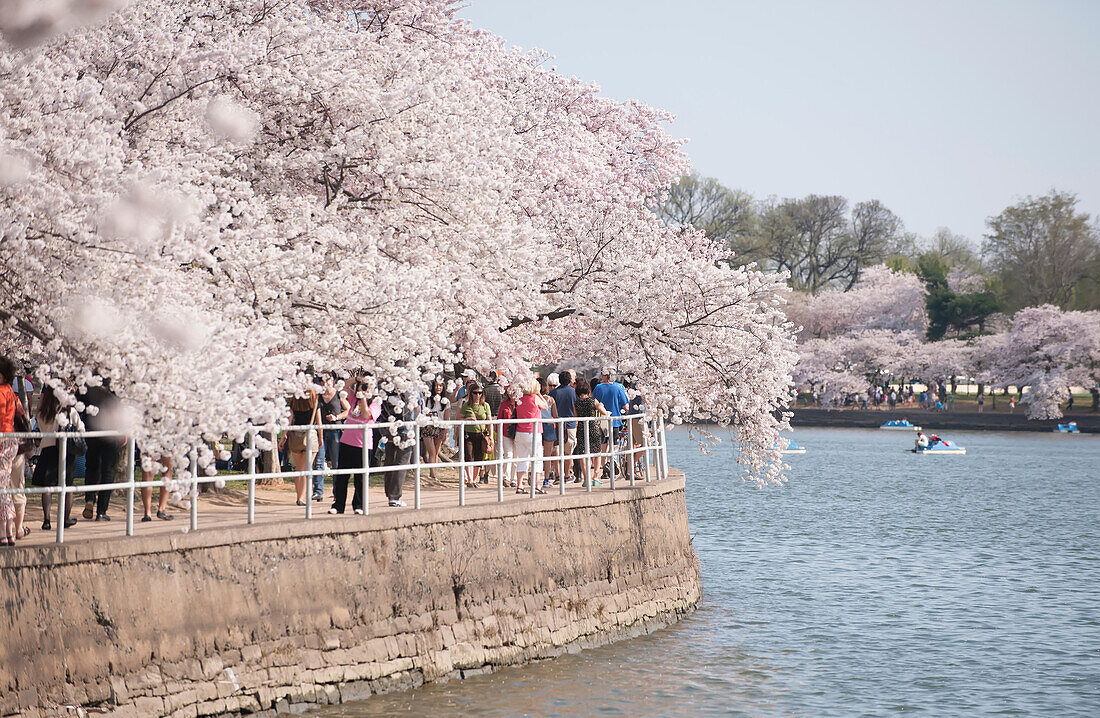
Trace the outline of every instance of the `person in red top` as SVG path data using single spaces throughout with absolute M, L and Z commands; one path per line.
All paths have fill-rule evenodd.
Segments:
M 517 406 L 516 418 L 530 420 L 516 424 L 515 449 L 515 456 L 520 459 L 537 458 L 541 453 L 541 430 L 540 423 L 534 420 L 541 418 L 541 411 L 548 407 L 541 395 L 540 386 L 537 378 L 531 378 L 523 389 L 523 395 Z M 534 484 L 536 493 L 546 493 L 538 487 L 535 475 L 539 465 L 533 461 L 521 462 L 517 466 L 517 493 L 523 492 L 522 486 L 525 478 L 530 477 L 530 481 Z
M 499 457 L 504 461 L 509 463 L 504 463 L 504 485 L 511 487 L 515 486 L 516 465 L 508 460 L 515 458 L 515 430 L 516 424 L 502 424 L 501 435 L 502 433 L 499 449 Z M 516 418 L 516 405 L 509 387 L 505 387 L 498 411 L 497 418 L 503 420 Z
M 14 431 L 14 421 L 17 401 L 12 386 L 15 376 L 14 363 L 8 357 L 0 357 L 0 432 L 9 433 Z M 10 547 L 15 545 L 15 506 L 13 494 L 0 494 L 0 547 Z M 12 438 L 1 438 L 0 443 L 0 489 L 12 489 L 11 473 L 18 450 L 19 440 Z

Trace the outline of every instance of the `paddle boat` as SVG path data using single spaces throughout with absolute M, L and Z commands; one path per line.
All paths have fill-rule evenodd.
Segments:
M 921 427 L 913 424 L 907 419 L 901 419 L 888 421 L 880 426 L 879 429 L 890 430 L 920 431 Z
M 792 441 L 789 441 L 788 446 L 784 449 L 782 451 L 783 454 L 806 454 L 806 448 L 799 445 Z
M 1076 434 L 1080 433 L 1076 421 L 1071 421 L 1064 424 L 1060 422 L 1053 431 L 1057 433 L 1069 433 Z
M 942 439 L 936 435 L 926 438 L 922 432 L 918 438 L 914 448 L 907 450 L 913 453 L 919 454 L 965 455 L 966 449 L 950 441 Z

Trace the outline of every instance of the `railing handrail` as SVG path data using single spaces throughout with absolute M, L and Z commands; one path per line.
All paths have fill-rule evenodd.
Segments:
M 667 478 L 668 466 L 663 417 L 648 411 L 615 415 L 469 419 L 447 419 L 429 415 L 407 420 L 397 419 L 381 422 L 279 425 L 275 432 L 307 432 L 306 454 L 316 456 L 320 448 L 313 429 L 362 432 L 362 465 L 354 467 L 257 472 L 256 460 L 264 453 L 278 449 L 256 449 L 256 438 L 262 434 L 272 435 L 272 428 L 259 426 L 247 430 L 244 443 L 227 436 L 236 444 L 247 444 L 247 472 L 230 479 L 248 481 L 248 524 L 255 522 L 255 482 L 265 479 L 347 475 L 364 489 L 362 506 L 351 506 L 358 513 L 368 514 L 370 476 L 382 473 L 415 471 L 415 509 L 421 508 L 421 470 L 458 467 L 459 505 L 464 507 L 467 469 L 497 468 L 497 501 L 504 502 L 505 467 L 528 465 L 530 471 L 516 472 L 528 475 L 530 497 L 546 492 L 536 487 L 536 477 L 548 462 L 552 473 L 558 474 L 559 494 L 565 495 L 567 462 L 583 461 L 584 490 L 590 492 L 597 480 L 588 464 L 591 459 L 609 459 L 611 491 L 615 489 L 619 468 L 616 461 L 621 454 L 632 458 L 626 465 L 631 487 L 635 485 L 638 462 L 644 460 L 644 481 L 651 482 L 651 458 L 655 459 L 657 480 Z M 136 489 L 172 486 L 189 487 L 192 531 L 197 528 L 198 485 L 225 481 L 225 474 L 197 472 L 197 449 L 191 447 L 185 467 L 177 467 L 172 476 L 148 481 L 134 479 L 136 446 L 135 439 L 117 430 L 0 433 L 0 439 L 57 439 L 58 484 L 54 486 L 0 489 L 0 494 L 62 494 L 119 490 L 127 490 L 127 535 L 133 535 L 134 496 Z M 124 438 L 129 481 L 76 486 L 67 484 L 69 438 Z M 458 441 L 457 461 L 421 462 L 421 429 L 427 427 L 464 428 L 468 426 L 487 426 L 489 437 L 502 439 L 495 447 L 493 459 L 469 460 L 465 457 L 466 440 Z M 609 450 L 564 454 L 567 423 L 577 422 L 577 445 L 590 449 L 589 426 L 594 422 L 610 423 L 618 419 L 620 429 L 603 435 Z M 405 437 L 393 444 L 413 451 L 407 463 L 370 467 L 367 440 L 379 446 L 404 430 Z M 530 434 L 530 455 L 504 457 L 505 424 L 532 424 L 532 432 L 517 432 L 513 446 L 520 444 L 519 436 Z M 554 425 L 556 437 L 554 453 L 542 455 L 544 426 Z M 57 542 L 64 541 L 63 501 L 58 501 Z M 634 445 L 634 426 L 641 421 L 643 428 L 641 445 Z M 306 518 L 312 518 L 312 501 L 306 501 Z M 411 446 L 401 446 L 411 436 Z M 378 441 L 374 441 L 374 431 L 379 431 Z
M 465 425 L 548 423 L 588 422 L 639 419 L 655 420 L 658 416 L 642 412 L 633 414 L 605 415 L 586 417 L 575 416 L 563 417 L 540 417 L 503 419 L 494 417 L 486 419 L 441 419 L 426 414 L 411 420 L 367 421 L 362 423 L 348 424 L 343 422 L 324 424 L 279 424 L 275 429 L 276 433 L 316 429 L 327 430 L 356 430 L 365 426 L 371 429 L 395 428 L 410 428 L 414 425 L 426 426 L 467 426 Z M 129 438 L 129 434 L 120 430 L 84 430 L 86 431 L 22 432 L 0 432 L 0 439 L 89 438 Z M 251 433 L 270 433 L 273 429 L 263 426 L 255 426 L 246 432 L 246 436 Z

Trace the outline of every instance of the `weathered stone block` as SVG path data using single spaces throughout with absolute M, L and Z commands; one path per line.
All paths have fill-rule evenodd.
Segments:
M 364 700 L 372 695 L 369 682 L 365 680 L 353 680 L 339 686 L 339 692 L 340 702 L 346 702 Z
M 331 667 L 318 669 L 313 672 L 313 681 L 318 684 L 327 684 L 338 683 L 344 681 L 346 669 L 342 666 Z
M 166 710 L 166 701 L 158 697 L 146 696 L 135 698 L 133 704 L 139 715 L 146 716 L 159 716 L 172 711 L 173 707 Z
M 224 666 L 220 656 L 212 656 L 201 661 L 202 677 L 208 680 L 214 679 L 217 674 L 221 672 Z
M 339 634 L 334 631 L 326 631 L 322 633 L 322 650 L 329 651 L 341 648 L 341 642 Z

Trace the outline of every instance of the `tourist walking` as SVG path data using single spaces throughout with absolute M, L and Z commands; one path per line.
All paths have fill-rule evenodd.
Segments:
M 492 416 L 496 416 L 499 410 L 500 404 L 503 399 L 503 392 L 501 386 L 499 385 L 500 373 L 496 371 L 490 371 L 486 382 L 483 387 L 485 399 L 489 407 Z
M 365 514 L 367 491 L 367 474 L 365 470 L 354 474 L 344 473 L 346 469 L 362 469 L 377 467 L 376 455 L 372 450 L 374 446 L 372 430 L 364 426 L 375 422 L 381 413 L 381 401 L 371 397 L 372 388 L 368 385 L 365 377 L 358 377 L 348 393 L 353 401 L 344 420 L 344 428 L 339 439 L 338 467 L 341 472 L 333 477 L 333 504 L 327 513 L 340 515 L 345 512 L 349 479 L 354 475 L 354 488 L 352 507 L 356 514 Z M 367 451 L 367 467 L 363 463 L 364 441 Z
M 484 461 L 491 441 L 489 434 L 491 428 L 489 424 L 463 425 L 463 444 L 464 458 L 466 462 L 474 461 L 479 462 Z M 467 399 L 460 413 L 460 418 L 464 420 L 486 422 L 491 418 L 490 408 L 484 396 L 484 389 L 476 382 L 469 387 Z M 481 467 L 465 465 L 462 478 L 467 487 L 476 488 Z
M 628 407 L 627 413 L 635 418 L 628 420 L 630 429 L 628 433 L 631 449 L 628 465 L 633 475 L 644 473 L 643 454 L 638 452 L 645 442 L 645 421 L 644 414 L 646 409 L 644 398 L 636 388 L 636 384 L 632 379 L 624 382 L 628 395 L 632 395 Z
M 605 444 L 602 450 L 607 451 L 609 442 L 620 443 L 622 438 L 623 424 L 621 419 L 622 409 L 628 406 L 629 402 L 624 385 L 614 380 L 614 369 L 604 369 L 601 374 L 601 381 L 592 390 L 592 397 L 601 404 L 612 418 L 609 436 L 605 436 Z
M 322 448 L 315 463 L 315 470 L 320 463 L 320 473 L 314 475 L 312 497 L 314 501 L 323 501 L 324 477 L 326 469 L 330 471 L 337 468 L 339 464 L 339 447 L 341 431 L 339 428 L 326 428 L 321 432 L 322 440 Z M 350 408 L 350 402 L 343 396 L 336 386 L 334 379 L 331 374 L 325 376 L 321 382 L 322 390 L 319 401 L 321 423 L 328 425 L 343 423 Z
M 31 480 L 33 486 L 42 488 L 60 486 L 60 479 L 58 469 L 59 454 L 58 439 L 51 437 L 43 437 L 40 444 L 39 453 Z M 61 413 L 61 406 L 52 386 L 46 385 L 40 394 L 35 416 L 39 431 L 44 434 L 61 431 L 59 418 Z M 75 479 L 66 483 L 75 486 L 77 454 L 73 449 L 74 445 L 71 440 L 67 448 L 66 476 Z M 52 526 L 50 516 L 51 511 L 52 493 L 42 493 L 41 498 L 44 519 L 42 525 L 42 530 L 51 530 Z M 77 521 L 71 518 L 72 494 L 66 493 L 58 500 L 63 501 L 63 517 L 65 528 L 69 528 Z M 68 426 L 63 428 L 67 431 L 84 431 L 85 428 L 76 412 L 70 409 Z
M 551 388 L 550 395 L 554 402 L 557 416 L 561 418 L 575 417 L 574 407 L 577 397 L 573 386 L 576 380 L 575 375 L 571 370 L 564 370 L 558 376 L 560 384 L 557 388 Z M 577 421 L 565 421 L 562 425 L 564 429 L 564 435 L 561 448 L 564 459 L 561 463 L 560 476 L 563 480 L 572 474 L 572 461 L 571 456 L 577 445 Z
M 85 488 L 113 483 L 116 473 L 120 448 L 126 442 L 124 437 L 89 437 L 86 442 Z M 77 398 L 87 407 L 97 407 L 93 412 L 85 408 L 82 419 L 88 431 L 112 430 L 107 418 L 118 414 L 119 400 L 110 390 L 110 379 L 106 378 L 100 386 L 89 387 Z M 90 520 L 94 517 L 96 521 L 111 521 L 108 511 L 112 490 L 86 490 L 83 517 Z
M 296 472 L 303 472 L 294 477 L 297 506 L 306 506 L 309 482 L 304 472 L 312 468 L 315 456 L 320 450 L 320 437 L 315 429 L 293 429 L 288 430 L 287 446 Z M 290 420 L 291 426 L 307 426 L 319 424 L 319 394 L 308 389 L 303 395 L 291 397 L 287 402 L 291 412 Z
M 462 407 L 466 400 L 471 384 L 476 383 L 476 378 L 472 369 L 467 369 L 464 373 L 459 387 L 456 391 L 452 405 L 452 417 L 456 420 L 460 418 L 460 414 Z M 456 448 L 460 437 L 456 432 L 455 436 Z
M 27 465 L 27 461 L 35 448 L 35 441 L 28 439 L 20 439 L 10 475 L 12 489 L 19 491 L 25 489 Z M 17 540 L 25 538 L 32 531 L 24 523 L 26 513 L 27 495 L 21 492 L 12 495 L 15 510 L 14 527 L 14 535 Z M 28 432 L 32 431 L 31 423 L 20 397 L 16 395 L 16 410 L 13 424 L 16 432 Z
M 558 454 L 558 441 L 559 433 L 557 424 L 550 419 L 558 419 L 555 401 L 550 395 L 550 388 L 557 388 L 559 381 L 557 374 L 551 374 L 545 378 L 539 378 L 540 391 L 545 407 L 541 410 L 542 428 L 542 454 L 543 458 L 542 473 L 544 477 L 542 488 L 546 489 L 553 485 L 559 477 L 556 474 L 553 460 Z
M 580 378 L 576 380 L 575 388 L 577 399 L 575 405 L 575 414 L 578 419 L 608 416 L 608 412 L 602 404 L 592 396 L 591 388 L 587 380 Z M 601 425 L 605 422 L 592 420 L 579 422 L 578 433 L 577 453 L 582 455 L 597 453 L 605 442 Z M 598 473 L 602 466 L 600 457 L 575 459 L 581 464 L 581 479 L 586 487 L 592 479 L 591 469 Z M 600 485 L 600 481 L 594 481 L 594 485 Z
M 412 389 L 388 400 L 387 421 L 402 421 L 396 432 L 391 431 L 386 443 L 385 454 L 385 466 L 390 467 L 407 466 L 411 461 L 415 443 L 415 430 L 410 423 L 416 421 L 421 410 L 422 398 L 418 390 Z M 402 499 L 403 484 L 408 472 L 408 468 L 392 468 L 385 472 L 385 489 L 389 507 L 403 507 L 407 505 Z
M 424 410 L 425 416 L 432 422 L 440 422 L 446 420 L 449 401 L 446 395 L 445 384 L 442 376 L 437 375 L 431 384 L 425 401 Z M 422 426 L 421 433 L 423 448 L 423 462 L 432 465 L 438 463 L 440 450 L 446 438 L 447 431 L 445 426 L 439 423 L 427 423 Z M 429 470 L 430 479 L 436 479 L 436 471 L 433 465 Z
M 537 476 L 540 466 L 538 459 L 541 452 L 541 439 L 539 423 L 533 420 L 540 418 L 546 405 L 542 397 L 538 380 L 532 377 L 523 388 L 523 393 L 516 409 L 516 418 L 526 420 L 516 424 L 515 447 L 515 456 L 519 460 L 516 477 L 518 493 L 522 492 L 524 480 L 528 480 L 537 493 L 546 493 L 538 485 Z
M 162 520 L 173 520 L 173 516 L 167 513 L 170 483 L 172 479 L 173 463 L 171 456 L 161 456 L 159 460 L 155 462 L 150 459 L 147 465 L 143 460 L 139 449 L 135 447 L 135 464 L 141 467 L 143 482 L 152 482 L 156 477 L 158 468 L 162 475 L 162 481 L 159 489 L 158 506 L 155 518 Z M 142 522 L 153 522 L 152 505 L 152 486 L 143 486 L 140 491 L 143 510 Z
M 516 423 L 503 423 L 501 431 L 501 444 L 497 449 L 500 459 L 504 462 L 504 485 L 510 487 L 516 487 L 516 464 L 510 460 L 515 458 Z M 516 403 L 510 391 L 506 389 L 502 398 L 497 415 L 498 419 L 507 421 L 516 418 Z
M 12 385 L 15 375 L 14 363 L 8 357 L 0 357 L 0 413 L 0 432 L 9 433 L 14 431 L 14 425 L 17 401 Z M 16 537 L 15 530 L 15 502 L 12 494 L 0 494 L 0 547 L 14 547 Z M 5 437 L 0 439 L 0 489 L 12 489 L 11 473 L 19 447 L 19 439 Z

